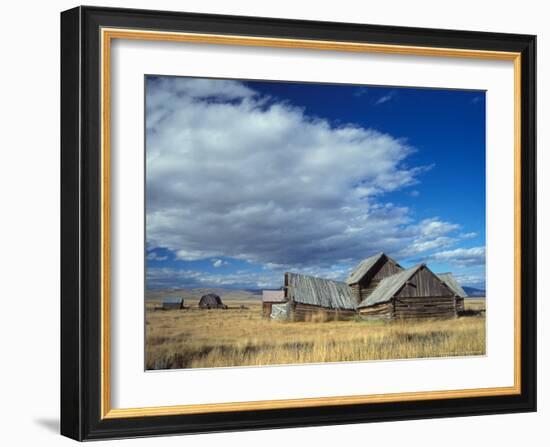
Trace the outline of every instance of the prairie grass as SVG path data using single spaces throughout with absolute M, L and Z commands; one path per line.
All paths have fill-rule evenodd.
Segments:
M 466 300 L 466 315 L 455 319 L 439 320 L 364 321 L 359 319 L 348 321 L 312 322 L 288 322 L 274 321 L 261 318 L 261 303 L 231 301 L 227 310 L 199 310 L 193 302 L 188 310 L 154 311 L 155 303 L 146 303 L 146 369 L 198 368 L 331 362 L 479 355 L 485 354 L 485 316 L 479 312 L 486 305 L 484 300 Z

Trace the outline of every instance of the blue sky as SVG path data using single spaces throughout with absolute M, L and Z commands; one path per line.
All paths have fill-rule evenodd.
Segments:
M 383 250 L 406 267 L 424 261 L 436 272 L 453 271 L 462 285 L 485 288 L 485 92 L 474 91 L 278 82 L 241 81 L 149 76 L 146 80 L 146 204 L 147 288 L 225 287 L 230 288 L 275 288 L 282 284 L 284 270 L 343 280 L 360 259 Z

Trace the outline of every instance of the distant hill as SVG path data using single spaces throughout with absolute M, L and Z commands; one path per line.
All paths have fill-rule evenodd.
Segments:
M 148 290 L 145 293 L 145 300 L 160 300 L 164 297 L 173 296 L 177 296 L 186 299 L 199 299 L 204 295 L 211 293 L 218 295 L 224 300 L 228 301 L 233 300 L 261 300 L 261 291 L 257 290 L 223 289 L 225 288 L 196 288 L 192 289 Z
M 486 296 L 486 292 L 485 290 L 471 287 L 463 287 L 463 290 L 467 293 L 468 297 L 484 297 Z

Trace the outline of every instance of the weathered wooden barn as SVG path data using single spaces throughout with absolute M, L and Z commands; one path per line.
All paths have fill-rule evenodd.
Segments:
M 270 302 L 271 314 L 264 310 L 264 315 L 276 319 L 287 319 L 295 321 L 321 321 L 352 318 L 358 314 L 365 318 L 445 318 L 456 317 L 464 308 L 465 293 L 451 273 L 436 275 L 424 264 L 419 264 L 406 270 L 394 260 L 382 252 L 362 261 L 351 273 L 345 282 L 341 282 L 293 273 L 285 273 L 284 296 L 281 303 Z
M 358 312 L 363 316 L 368 316 L 380 318 L 441 318 L 454 317 L 458 315 L 455 294 L 447 285 L 424 264 L 420 264 L 413 267 L 383 278 L 372 292 L 361 301 L 357 307 Z
M 162 303 L 162 309 L 164 310 L 179 309 L 183 309 L 184 307 L 184 299 L 180 297 L 179 297 L 169 296 L 171 297 L 167 297 L 163 298 Z
M 274 304 L 277 305 L 286 302 L 285 291 L 282 289 L 278 290 L 262 290 L 262 315 L 265 317 L 270 317 L 272 312 L 272 307 Z
M 227 309 L 227 306 L 222 302 L 221 297 L 215 294 L 211 293 L 202 296 L 199 302 L 199 308 L 204 309 Z

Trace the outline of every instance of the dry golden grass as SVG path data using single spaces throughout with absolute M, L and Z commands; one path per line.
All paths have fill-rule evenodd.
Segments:
M 146 369 L 195 368 L 352 361 L 453 356 L 480 355 L 485 354 L 485 316 L 478 313 L 485 307 L 485 300 L 466 300 L 466 316 L 445 320 L 366 321 L 296 322 L 285 322 L 273 321 L 261 318 L 261 303 L 230 301 L 228 310 L 198 310 L 195 303 L 187 310 L 154 311 L 155 303 L 147 303 L 146 316 Z

